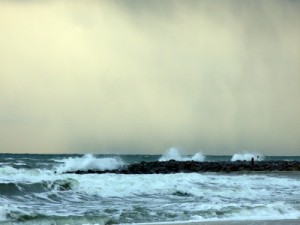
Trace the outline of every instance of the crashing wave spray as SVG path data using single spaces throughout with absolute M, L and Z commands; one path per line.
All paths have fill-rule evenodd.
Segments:
M 114 170 L 122 168 L 125 164 L 120 158 L 114 158 L 110 157 L 102 158 L 97 158 L 91 154 L 87 154 L 82 157 L 79 157 L 69 158 L 61 160 L 64 164 L 57 168 L 57 172 L 61 172 L 60 173 L 68 171 L 73 171 L 80 170 L 84 171 L 91 170 Z
M 231 161 L 239 161 L 237 160 L 244 161 L 251 161 L 252 159 L 253 157 L 253 159 L 258 161 L 262 161 L 264 160 L 264 156 L 260 153 L 254 152 L 244 152 L 242 153 L 237 153 L 232 156 Z
M 183 157 L 180 153 L 178 149 L 174 147 L 171 148 L 159 158 L 159 161 L 167 161 L 171 160 L 182 161 L 196 161 L 201 162 L 205 160 L 205 156 L 200 152 L 196 153 L 194 156 L 190 157 Z

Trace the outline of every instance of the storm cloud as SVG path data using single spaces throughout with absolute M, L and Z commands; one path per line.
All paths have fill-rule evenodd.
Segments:
M 300 147 L 300 1 L 188 1 L 139 1 L 135 0 L 113 1 L 66 1 L 0 1 L 0 152 L 71 153 L 75 152 L 114 153 L 160 153 L 172 146 L 180 146 L 187 154 L 201 150 L 206 154 L 230 154 L 242 150 L 257 151 L 270 155 L 299 155 Z

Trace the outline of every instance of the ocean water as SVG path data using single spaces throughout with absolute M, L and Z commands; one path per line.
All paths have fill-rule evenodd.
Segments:
M 43 155 L 21 154 L 0 154 L 0 224 L 113 224 L 154 223 L 184 221 L 188 222 L 197 221 L 260 220 L 275 220 L 300 219 L 300 173 L 295 172 L 277 173 L 235 173 L 231 174 L 205 173 L 154 174 L 148 175 L 98 174 L 87 174 L 83 175 L 71 174 L 63 174 L 67 171 L 79 169 L 114 169 L 123 167 L 129 164 L 143 161 L 166 160 L 172 159 L 181 160 L 213 161 L 248 160 L 255 156 L 260 160 L 300 160 L 300 157 L 268 157 L 253 153 L 243 153 L 232 156 L 204 156 L 200 153 L 190 156 L 181 156 L 176 149 L 170 149 L 165 155 Z

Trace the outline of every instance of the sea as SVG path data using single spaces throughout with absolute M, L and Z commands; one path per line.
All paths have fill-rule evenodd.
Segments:
M 230 156 L 204 156 L 201 152 L 194 155 L 181 155 L 178 150 L 173 148 L 162 155 L 122 155 L 100 154 L 0 154 L 0 224 L 60 225 L 69 224 L 153 224 L 187 222 L 232 221 L 252 221 L 271 220 L 276 221 L 291 220 L 300 222 L 300 172 L 230 173 L 186 173 L 133 175 L 106 173 L 102 174 L 66 174 L 67 171 L 94 169 L 95 170 L 109 170 L 121 168 L 133 163 L 138 163 L 144 161 L 165 161 L 171 159 L 185 161 L 190 160 L 205 161 L 251 160 L 252 156 L 259 160 L 295 160 L 300 161 L 300 157 L 284 157 L 266 156 L 256 153 L 241 153 Z

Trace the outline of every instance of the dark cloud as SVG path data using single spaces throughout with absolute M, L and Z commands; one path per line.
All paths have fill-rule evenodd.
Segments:
M 299 102 L 300 56 L 299 1 L 124 1 L 48 1 L 44 4 L 34 0 L 27 4 L 18 4 L 14 1 L 0 1 L 0 8 L 0 122 L 0 152 L 104 152 L 139 153 L 159 153 L 174 145 L 191 153 L 200 149 L 207 154 L 231 154 L 237 151 L 254 150 L 270 155 L 299 154 L 300 110 Z

